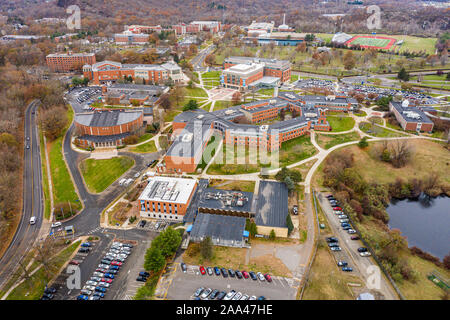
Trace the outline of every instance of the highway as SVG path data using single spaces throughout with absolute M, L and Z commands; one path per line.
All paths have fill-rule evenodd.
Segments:
M 32 247 L 35 241 L 38 237 L 43 220 L 43 198 L 40 147 L 39 136 L 36 121 L 36 111 L 40 103 L 37 99 L 29 104 L 25 112 L 24 131 L 24 149 L 23 194 L 23 213 L 17 230 L 7 250 L 0 260 L 0 289 L 4 286 L 8 280 L 14 273 L 19 263 Z M 30 217 L 36 216 L 36 223 L 30 226 Z M 25 147 L 29 145 L 29 150 Z M 26 140 L 28 136 L 30 140 Z

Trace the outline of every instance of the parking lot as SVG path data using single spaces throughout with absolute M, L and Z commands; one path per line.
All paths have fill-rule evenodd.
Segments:
M 254 296 L 258 297 L 263 296 L 267 299 L 272 300 L 295 300 L 299 284 L 299 281 L 284 277 L 272 276 L 272 282 L 264 281 L 233 277 L 224 278 L 221 274 L 220 276 L 206 274 L 202 276 L 199 271 L 199 266 L 188 265 L 186 273 L 181 270 L 180 264 L 175 263 L 161 282 L 162 290 L 158 287 L 158 292 L 159 298 L 171 300 L 180 300 L 193 299 L 195 291 L 200 287 L 215 289 L 226 292 L 233 290 L 249 296 Z
M 166 221 L 160 220 L 154 221 L 156 220 L 146 220 L 142 219 L 138 224 L 138 227 L 143 229 L 157 232 L 161 232 L 163 231 L 172 224 L 175 224 Z M 145 223 L 143 222 L 144 220 L 145 222 Z
M 358 249 L 364 247 L 363 243 L 359 240 L 352 240 L 351 237 L 357 234 L 349 234 L 347 231 L 343 230 L 341 223 L 331 206 L 329 201 L 326 197 L 326 194 L 318 193 L 318 200 L 330 224 L 330 227 L 333 233 L 333 237 L 335 237 L 339 240 L 338 243 L 342 250 L 340 251 L 331 251 L 337 262 L 339 260 L 347 262 L 349 267 L 353 269 L 352 273 L 359 276 L 364 280 L 365 280 L 374 273 L 372 268 L 377 266 L 374 260 L 369 256 L 362 256 Z M 395 299 L 395 294 L 387 281 L 381 281 L 381 286 L 379 292 L 386 299 Z

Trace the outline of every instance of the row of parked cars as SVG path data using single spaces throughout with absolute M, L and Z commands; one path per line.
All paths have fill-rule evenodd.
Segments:
M 203 275 L 209 274 L 211 277 L 214 273 L 217 277 L 221 275 L 225 278 L 229 277 L 235 277 L 239 279 L 246 279 L 250 278 L 255 281 L 258 280 L 263 281 L 272 282 L 272 278 L 271 278 L 270 274 L 263 274 L 260 272 L 254 273 L 256 272 L 250 271 L 251 272 L 230 269 L 220 268 L 216 266 L 214 267 L 209 267 L 199 266 L 199 272 Z M 187 267 L 185 263 L 181 263 L 182 272 L 187 273 Z
M 42 296 L 40 300 L 52 300 L 54 297 L 55 292 L 56 294 L 57 289 L 53 287 L 46 287 Z
M 97 87 L 93 87 L 89 88 L 83 89 L 79 92 L 77 100 L 80 103 L 84 102 L 91 99 L 94 96 L 99 96 L 101 93 L 101 88 Z
M 99 300 L 103 298 L 108 289 L 111 285 L 115 277 L 120 270 L 121 267 L 131 253 L 133 245 L 119 242 L 113 242 L 109 251 L 103 258 L 90 279 L 88 280 L 76 300 Z M 89 243 L 83 243 L 84 247 L 89 248 L 91 244 Z
M 335 214 L 339 220 L 342 229 L 346 231 L 348 234 L 352 235 L 350 240 L 360 240 L 360 237 L 356 235 L 356 230 L 353 229 L 348 218 L 348 217 L 340 206 L 339 202 L 335 198 L 333 195 L 326 195 L 327 198 Z M 371 255 L 367 248 L 361 247 L 357 249 L 361 257 L 367 257 Z M 341 249 L 337 242 L 332 241 L 328 243 L 330 250 L 335 251 L 341 251 Z
M 263 300 L 267 299 L 263 296 L 258 297 L 254 296 L 250 296 L 244 293 L 238 292 L 232 290 L 227 293 L 225 291 L 221 291 L 216 289 L 206 288 L 200 287 L 195 291 L 194 296 L 194 300 Z

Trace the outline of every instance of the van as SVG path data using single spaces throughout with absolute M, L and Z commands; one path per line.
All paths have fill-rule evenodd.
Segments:
M 34 225 L 36 222 L 36 217 L 34 216 L 33 215 L 30 219 L 30 225 Z

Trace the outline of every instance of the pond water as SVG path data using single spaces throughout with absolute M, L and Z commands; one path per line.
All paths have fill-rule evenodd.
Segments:
M 409 247 L 415 246 L 441 259 L 442 260 L 450 252 L 450 197 L 442 196 L 433 198 L 423 194 L 416 200 L 397 200 L 393 199 L 387 209 L 390 218 L 389 223 L 389 227 L 399 229 L 402 233 L 402 235 L 407 237 Z

